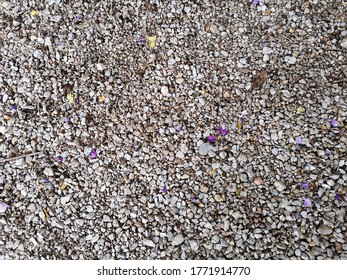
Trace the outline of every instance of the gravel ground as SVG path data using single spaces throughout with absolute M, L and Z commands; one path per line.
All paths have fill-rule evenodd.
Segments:
M 22 1 L 0 2 L 0 259 L 347 259 L 346 205 L 347 183 L 347 57 L 347 1 L 290 0 L 256 1 L 243 0 L 167 1 L 142 0 L 132 1 Z

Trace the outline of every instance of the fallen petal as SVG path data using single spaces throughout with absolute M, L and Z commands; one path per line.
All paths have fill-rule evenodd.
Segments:
M 6 209 L 10 207 L 9 205 L 4 202 L 0 202 L 0 213 L 4 213 L 6 210 Z
M 313 204 L 312 203 L 311 199 L 307 198 L 305 198 L 304 201 L 304 205 L 305 207 L 309 207 Z

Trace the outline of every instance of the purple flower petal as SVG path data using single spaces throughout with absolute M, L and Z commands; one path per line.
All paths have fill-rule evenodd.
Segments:
M 6 209 L 10 207 L 9 205 L 4 202 L 0 202 L 0 213 L 2 213 L 6 211 Z
M 216 142 L 215 141 L 215 136 L 211 135 L 207 137 L 208 141 L 212 143 Z
M 301 186 L 305 189 L 307 189 L 309 186 L 310 185 L 306 182 L 301 182 Z
M 253 0 L 253 3 L 254 7 L 258 6 L 259 4 L 259 0 Z
M 83 20 L 83 16 L 81 15 L 77 15 L 75 16 L 76 20 L 80 21 Z
M 178 133 L 179 132 L 182 130 L 182 125 L 179 125 L 175 127 L 175 129 Z
M 13 110 L 17 110 L 17 106 L 15 105 L 11 105 L 10 109 L 11 108 Z
M 92 159 L 98 158 L 97 157 L 97 152 L 95 149 L 91 151 L 91 155 L 90 155 Z
M 335 127 L 339 126 L 339 122 L 335 119 L 333 119 L 333 121 L 332 119 L 330 123 L 331 125 L 331 126 Z
M 167 193 L 167 189 L 165 185 L 161 190 L 161 192 L 166 193 Z
M 302 137 L 296 137 L 295 139 L 297 144 L 302 144 Z
M 49 183 L 50 182 L 48 178 L 45 178 L 43 181 L 43 183 Z
M 57 162 L 62 163 L 64 159 L 62 156 L 58 156 L 56 157 L 55 158 L 55 159 Z
M 304 201 L 304 205 L 305 207 L 309 207 L 313 204 L 312 203 L 311 199 L 307 198 L 305 198 Z
M 227 135 L 228 131 L 227 130 L 222 128 L 223 127 L 219 127 L 218 130 L 220 132 L 221 136 L 225 137 L 223 136 Z
M 331 151 L 328 149 L 325 150 L 325 155 L 331 155 Z
M 340 194 L 336 194 L 335 196 L 335 200 L 339 202 L 340 201 L 347 201 L 345 197 L 344 196 Z
M 65 117 L 62 119 L 66 122 L 70 122 L 70 118 L 66 117 Z
M 196 202 L 196 198 L 192 197 L 191 200 L 191 202 L 195 203 Z
M 140 44 L 144 44 L 145 40 L 145 38 L 141 37 L 140 36 L 137 40 L 138 43 Z

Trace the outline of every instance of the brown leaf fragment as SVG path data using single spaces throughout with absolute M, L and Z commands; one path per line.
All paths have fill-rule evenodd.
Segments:
M 266 70 L 264 69 L 262 69 L 258 75 L 253 79 L 252 86 L 253 89 L 258 88 L 260 88 L 265 82 L 268 76 L 268 74 Z
M 240 69 L 239 67 L 239 71 L 244 74 L 246 74 L 252 72 L 252 70 L 248 68 L 244 67 L 241 67 Z

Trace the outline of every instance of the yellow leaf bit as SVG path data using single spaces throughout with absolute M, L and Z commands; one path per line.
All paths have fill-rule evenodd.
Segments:
M 49 218 L 49 215 L 47 210 L 45 209 L 43 209 L 45 220 L 46 222 Z
M 296 32 L 295 31 L 293 28 L 289 28 L 289 32 L 292 33 Z
M 99 102 L 104 102 L 106 98 L 104 97 L 106 96 L 99 96 Z
M 209 173 L 210 176 L 214 176 L 217 172 L 217 169 L 212 169 Z
M 239 186 L 241 187 L 237 188 L 236 193 L 237 196 L 240 196 L 240 194 L 243 188 L 243 186 Z
M 298 107 L 297 110 L 298 115 L 299 114 L 303 112 L 305 110 L 301 107 Z
M 243 125 L 241 121 L 239 119 L 237 122 L 237 127 L 240 131 L 243 127 Z
M 34 16 L 39 15 L 39 12 L 35 10 L 34 10 L 32 11 L 31 12 L 31 16 Z
M 199 90 L 199 92 L 201 95 L 205 95 L 206 93 L 206 91 L 204 90 Z
M 155 36 L 148 36 L 147 39 L 148 37 L 148 41 L 149 39 L 151 43 L 150 44 L 150 48 L 154 48 L 156 44 L 156 41 L 157 37 Z
M 68 185 L 64 182 L 63 183 L 60 188 L 61 190 L 65 190 L 66 189 Z
M 72 93 L 68 93 L 67 96 L 68 101 L 71 103 L 73 103 L 74 99 L 74 97 Z
M 265 10 L 264 15 L 267 16 L 271 14 L 271 10 L 270 9 L 266 9 L 268 10 Z

